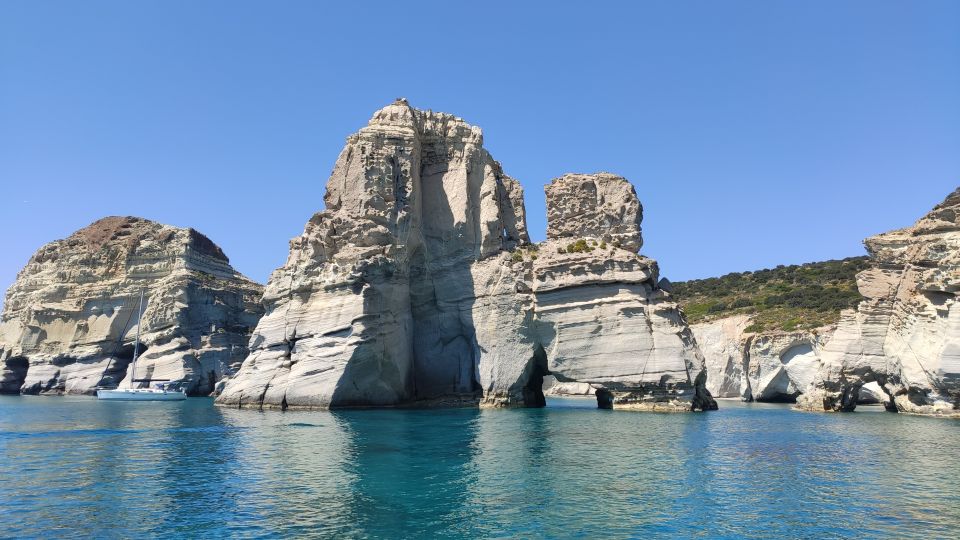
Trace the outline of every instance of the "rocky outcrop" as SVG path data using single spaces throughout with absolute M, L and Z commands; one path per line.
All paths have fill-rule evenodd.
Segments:
M 820 356 L 824 345 L 832 332 L 832 327 L 821 328 L 813 331 L 782 331 L 755 333 L 745 331 L 751 324 L 750 315 L 737 315 L 709 322 L 691 325 L 691 329 L 704 356 L 707 372 L 707 389 L 716 397 L 731 398 L 736 397 L 748 401 L 775 402 L 793 402 L 813 381 L 821 366 Z
M 568 174 L 546 186 L 548 223 L 547 238 L 551 240 L 577 239 L 588 237 L 637 253 L 642 246 L 641 222 L 642 218 L 642 207 L 632 185 L 621 177 L 608 173 L 591 174 Z
M 739 397 L 747 401 L 752 400 L 751 386 L 747 376 L 749 365 L 749 342 L 744 330 L 750 324 L 750 317 L 745 315 L 737 315 L 732 317 L 704 323 L 694 324 L 690 326 L 703 356 L 705 360 L 706 386 L 712 395 L 718 398 L 726 398 Z
M 855 409 L 864 385 L 875 381 L 887 395 L 888 409 L 907 413 L 960 416 L 960 311 L 956 295 L 960 287 L 960 189 L 911 227 L 874 236 L 864 240 L 873 266 L 857 275 L 858 288 L 865 298 L 855 311 L 845 312 L 834 335 L 825 346 L 821 356 L 823 365 L 814 382 L 797 403 L 800 408 L 819 411 L 846 411 Z
M 220 378 L 237 368 L 247 352 L 247 340 L 261 313 L 258 301 L 262 288 L 233 270 L 221 249 L 194 229 L 181 229 L 133 217 L 109 217 L 100 220 L 62 240 L 54 241 L 37 251 L 8 290 L 0 326 L 0 393 L 92 393 L 95 388 L 130 384 L 129 364 L 133 356 L 140 292 L 145 293 L 136 377 L 182 381 L 190 394 L 210 394 Z
M 526 231 L 522 191 L 483 147 L 482 131 L 451 115 L 413 109 L 403 99 L 375 113 L 367 126 L 348 138 L 327 184 L 326 209 L 312 217 L 301 236 L 292 241 L 288 262 L 271 276 L 264 297 L 266 313 L 254 333 L 249 356 L 217 401 L 232 406 L 323 408 L 329 407 L 470 404 L 492 407 L 543 406 L 542 378 L 550 374 L 560 381 L 592 384 L 604 389 L 604 405 L 651 410 L 701 410 L 716 407 L 703 385 L 702 357 L 676 304 L 658 285 L 657 263 L 635 253 L 640 245 L 640 206 L 630 182 L 610 174 L 564 176 L 548 186 L 549 241 L 531 246 Z

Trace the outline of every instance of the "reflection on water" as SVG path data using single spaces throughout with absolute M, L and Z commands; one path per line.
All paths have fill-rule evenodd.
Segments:
M 138 535 L 274 537 L 280 535 L 370 537 L 563 537 L 572 536 L 831 537 L 960 537 L 960 454 L 960 422 L 871 412 L 840 415 L 798 413 L 785 406 L 725 402 L 718 413 L 679 415 L 599 411 L 591 400 L 553 400 L 547 409 L 494 411 L 446 410 L 307 412 L 264 412 L 218 409 L 204 398 L 172 403 L 109 403 L 87 398 L 1 397 L 0 406 L 0 536 L 128 537 Z

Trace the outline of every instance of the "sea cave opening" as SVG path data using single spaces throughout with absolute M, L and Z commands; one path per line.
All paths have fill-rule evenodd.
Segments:
M 547 356 L 542 346 L 537 345 L 533 355 L 528 365 L 528 373 L 526 383 L 523 388 L 523 398 L 525 407 L 534 408 L 539 408 L 546 407 L 546 400 L 543 389 L 544 377 L 551 374 L 548 368 Z
M 795 403 L 800 392 L 796 391 L 793 386 L 792 382 L 786 369 L 780 369 L 777 373 L 767 384 L 759 394 L 754 397 L 755 401 L 769 403 Z
M 0 379 L 0 394 L 20 394 L 22 385 L 24 384 L 29 366 L 28 358 L 23 356 L 14 356 L 7 359 L 4 363 L 4 377 Z
M 858 410 L 864 410 L 862 406 L 873 407 L 882 407 L 886 412 L 899 413 L 895 402 L 894 397 L 886 386 L 886 381 L 871 374 L 865 377 L 862 384 L 844 388 L 841 398 L 841 410 L 847 412 L 854 412 Z

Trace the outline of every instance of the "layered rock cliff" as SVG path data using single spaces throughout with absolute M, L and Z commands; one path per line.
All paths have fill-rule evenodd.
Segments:
M 823 348 L 833 331 L 833 327 L 825 327 L 812 330 L 748 332 L 753 319 L 748 315 L 735 315 L 713 321 L 691 325 L 691 329 L 704 356 L 707 370 L 707 387 L 713 396 L 725 398 L 740 398 L 747 401 L 792 402 L 811 384 L 821 367 L 820 356 Z
M 194 229 L 181 229 L 134 217 L 109 217 L 100 220 L 62 240 L 52 242 L 37 250 L 8 291 L 0 324 L 0 393 L 92 393 L 95 388 L 131 384 L 128 368 L 133 355 L 140 295 L 145 294 L 136 377 L 181 381 L 190 394 L 210 394 L 219 380 L 237 368 L 247 353 L 247 340 L 262 311 L 258 301 L 262 287 L 237 273 L 219 247 Z
M 659 286 L 656 262 L 635 253 L 641 244 L 639 202 L 629 181 L 610 174 L 564 176 L 548 186 L 548 242 L 531 246 L 526 232 L 522 189 L 483 148 L 482 131 L 451 115 L 413 109 L 403 99 L 375 113 L 369 124 L 347 140 L 327 184 L 326 209 L 312 217 L 301 236 L 292 241 L 288 262 L 271 276 L 264 297 L 266 312 L 252 338 L 250 355 L 218 399 L 220 405 L 309 408 L 477 403 L 491 407 L 543 406 L 542 377 L 552 374 L 558 381 L 594 384 L 604 407 L 702 411 L 716 406 L 703 385 L 703 360 L 677 306 Z
M 959 188 L 913 226 L 871 237 L 864 241 L 873 267 L 858 274 L 858 288 L 865 298 L 855 311 L 845 312 L 833 336 L 825 346 L 821 356 L 823 365 L 811 386 L 798 401 L 798 407 L 809 410 L 845 411 L 854 409 L 865 384 L 877 382 L 887 395 L 888 408 L 902 412 L 941 415 L 960 415 L 960 311 L 956 295 L 960 287 L 960 192 Z

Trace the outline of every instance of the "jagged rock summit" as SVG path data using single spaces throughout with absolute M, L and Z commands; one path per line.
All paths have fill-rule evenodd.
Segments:
M 247 352 L 247 340 L 262 311 L 258 302 L 262 287 L 236 272 L 220 248 L 205 236 L 192 229 L 177 228 L 134 217 L 106 217 L 66 237 L 43 246 L 31 258 L 8 291 L 0 326 L 0 393 L 92 393 L 95 388 L 130 384 L 128 369 L 133 354 L 140 294 L 145 291 L 137 377 L 182 380 L 190 394 L 210 394 L 219 380 L 237 368 Z
M 887 395 L 886 404 L 889 409 L 907 413 L 960 416 L 960 308 L 956 299 L 960 286 L 960 192 L 959 188 L 913 226 L 870 237 L 864 241 L 874 267 L 857 274 L 858 288 L 864 297 L 856 311 L 845 312 L 835 332 L 821 354 L 822 366 L 810 388 L 798 399 L 798 407 L 808 410 L 853 411 L 865 385 L 876 382 Z
M 302 235 L 291 241 L 288 261 L 270 277 L 263 300 L 266 311 L 252 337 L 250 354 L 217 401 L 230 406 L 321 408 L 327 407 L 474 404 L 490 407 L 543 406 L 542 380 L 548 373 L 560 381 L 594 385 L 601 406 L 658 410 L 703 410 L 717 407 L 703 385 L 703 360 L 677 306 L 658 285 L 657 263 L 636 253 L 640 246 L 640 206 L 630 182 L 610 174 L 566 175 L 547 187 L 550 235 L 547 243 L 531 245 L 526 230 L 522 189 L 484 149 L 481 130 L 449 114 L 417 110 L 401 99 L 375 113 L 366 127 L 348 138 L 327 184 L 326 209 L 310 218 Z
M 642 218 L 642 207 L 633 186 L 623 177 L 609 173 L 591 174 L 568 174 L 553 180 L 545 189 L 548 201 L 548 221 L 547 238 L 551 240 L 570 238 L 577 239 L 587 236 L 633 252 L 638 252 L 642 246 L 641 224 Z

